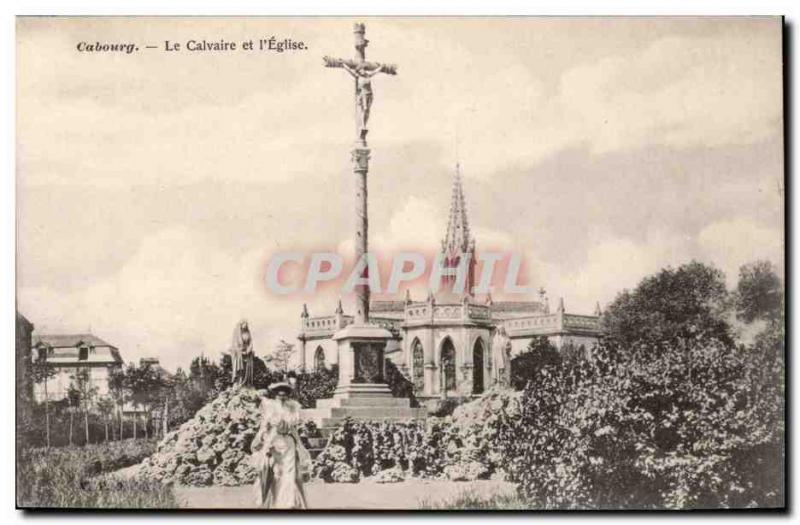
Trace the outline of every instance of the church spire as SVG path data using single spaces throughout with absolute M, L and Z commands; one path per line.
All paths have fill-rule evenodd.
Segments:
M 445 238 L 443 241 L 443 252 L 450 254 L 461 253 L 469 251 L 470 243 L 471 239 L 462 182 L 460 172 L 460 164 L 457 162 L 455 176 L 453 182 L 447 228 Z
M 456 162 L 456 167 L 451 196 L 447 227 L 444 239 L 442 241 L 442 253 L 444 257 L 444 267 L 454 272 L 457 268 L 463 254 L 469 254 L 470 260 L 467 269 L 468 273 L 464 291 L 471 295 L 474 285 L 475 251 L 475 242 L 471 235 L 467 216 L 466 203 L 460 171 L 460 164 Z M 444 275 L 443 282 L 447 286 L 452 287 L 456 280 L 454 274 Z

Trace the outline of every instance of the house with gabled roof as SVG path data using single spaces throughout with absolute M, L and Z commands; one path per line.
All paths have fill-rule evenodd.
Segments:
M 45 362 L 55 370 L 55 376 L 47 380 L 47 396 L 51 402 L 66 398 L 76 372 L 85 370 L 98 396 L 109 395 L 109 378 L 111 371 L 122 367 L 123 361 L 118 348 L 92 334 L 65 334 L 33 335 L 31 359 Z M 45 384 L 34 384 L 34 397 L 37 402 L 45 401 Z

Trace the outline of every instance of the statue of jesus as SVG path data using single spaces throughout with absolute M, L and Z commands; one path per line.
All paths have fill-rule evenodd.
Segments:
M 371 78 L 378 73 L 381 72 L 381 68 L 368 69 L 364 64 L 359 64 L 353 67 L 344 62 L 342 67 L 356 79 L 356 106 L 358 121 L 359 136 L 365 139 L 370 110 L 373 100 L 373 92 L 371 84 Z
M 367 125 L 374 96 L 371 82 L 371 78 L 380 72 L 391 75 L 396 75 L 396 66 L 391 64 L 385 64 L 365 61 L 349 60 L 324 56 L 325 67 L 344 68 L 355 80 L 355 98 L 356 122 L 359 139 L 365 140 L 367 132 Z M 355 47 L 362 53 L 367 41 L 365 41 Z

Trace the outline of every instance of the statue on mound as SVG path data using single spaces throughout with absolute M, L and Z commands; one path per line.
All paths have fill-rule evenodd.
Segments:
M 505 327 L 501 324 L 496 331 L 491 343 L 492 365 L 491 371 L 492 377 L 492 384 L 503 386 L 509 386 L 511 377 L 511 341 L 506 332 Z
M 252 386 L 253 382 L 253 376 L 254 356 L 251 336 L 248 324 L 246 320 L 241 320 L 236 326 L 234 331 L 232 344 L 230 349 L 232 370 L 232 381 L 234 385 L 241 385 Z

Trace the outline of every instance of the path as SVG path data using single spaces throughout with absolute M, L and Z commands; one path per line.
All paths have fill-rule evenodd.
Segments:
M 471 491 L 488 496 L 495 494 L 513 494 L 514 488 L 512 483 L 486 480 L 468 482 L 434 481 L 417 479 L 396 483 L 387 483 L 383 484 L 367 481 L 355 484 L 341 483 L 328 484 L 318 481 L 306 484 L 306 491 L 309 507 L 315 509 L 419 509 L 421 501 L 436 501 L 449 500 L 464 492 Z M 175 488 L 175 494 L 181 507 L 195 509 L 240 509 L 253 508 L 253 490 L 251 486 L 237 487 L 193 487 L 181 486 Z

